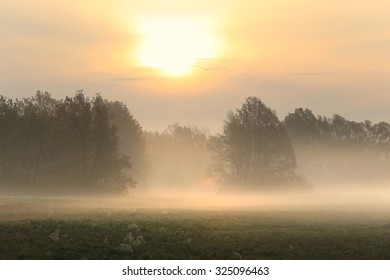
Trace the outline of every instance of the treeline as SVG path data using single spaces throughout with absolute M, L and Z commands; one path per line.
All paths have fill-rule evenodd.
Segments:
M 160 186 L 162 190 L 168 188 L 213 187 L 248 189 L 307 189 L 309 185 L 359 183 L 366 181 L 380 183 L 389 180 L 390 125 L 384 121 L 374 125 L 370 121 L 360 122 L 349 121 L 338 115 L 329 118 L 314 115 L 309 109 L 297 109 L 282 120 L 257 97 L 250 97 L 236 110 L 228 112 L 221 133 L 213 135 L 195 126 L 170 125 L 162 132 L 145 132 L 124 103 L 116 101 L 106 101 L 99 94 L 89 99 L 80 90 L 72 97 L 56 100 L 49 93 L 38 91 L 33 97 L 13 100 L 0 95 L 0 187 L 7 191 L 58 193 L 117 193 L 138 185 L 145 187 Z
M 152 169 L 149 177 L 152 182 L 157 184 L 162 182 L 166 185 L 176 185 L 182 188 L 189 185 L 206 187 L 215 184 L 222 188 L 263 189 L 306 189 L 323 185 L 327 187 L 332 186 L 345 188 L 348 184 L 373 186 L 390 182 L 390 124 L 385 122 L 374 124 L 369 121 L 360 122 L 350 121 L 336 114 L 332 118 L 316 115 L 308 109 L 298 108 L 280 121 L 275 111 L 265 105 L 258 97 L 248 97 L 241 107 L 227 113 L 221 134 L 211 135 L 199 128 L 182 126 L 176 124 L 161 133 L 149 133 L 146 138 Z
M 121 114 L 128 118 L 128 125 L 136 124 L 132 129 L 132 137 L 142 137 L 140 127 L 131 118 L 126 107 L 122 104 L 108 101 L 97 95 L 91 99 L 85 97 L 82 91 L 77 92 L 74 97 L 67 97 L 62 100 L 54 100 L 48 92 L 37 92 L 33 97 L 20 100 L 12 100 L 0 95 L 0 181 L 2 188 L 11 191 L 23 190 L 29 192 L 86 192 L 90 193 L 107 192 L 116 192 L 136 185 L 130 173 L 131 163 L 129 155 L 119 151 L 117 127 L 113 125 L 112 121 L 118 119 Z M 127 139 L 126 141 L 140 142 L 140 140 Z
M 388 171 L 390 167 L 390 124 L 386 122 L 380 122 L 374 125 L 371 121 L 357 122 L 348 120 L 336 114 L 331 118 L 320 116 L 316 116 L 308 109 L 299 108 L 286 116 L 284 122 L 287 130 L 294 144 L 298 161 L 298 169 L 300 173 L 305 174 L 309 181 L 315 184 L 340 184 L 360 184 L 364 183 L 379 184 L 384 183 L 390 180 L 390 174 Z

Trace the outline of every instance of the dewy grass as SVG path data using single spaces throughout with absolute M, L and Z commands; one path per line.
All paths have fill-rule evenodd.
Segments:
M 121 207 L 104 206 L 100 203 L 88 205 L 85 201 L 61 200 L 52 198 L 38 199 L 13 199 L 1 198 L 2 210 L 0 214 L 0 259 L 194 259 L 390 259 L 390 212 L 385 209 L 369 210 L 361 208 L 328 210 L 324 208 L 314 209 L 272 209 L 268 208 L 251 210 L 208 209 L 141 208 L 131 204 Z
M 336 218 L 334 222 L 322 222 L 314 218 L 313 214 L 272 212 L 262 213 L 232 213 L 175 211 L 163 217 L 153 212 L 141 212 L 134 214 L 123 212 L 117 213 L 115 220 L 101 219 L 102 213 L 90 214 L 89 218 L 73 219 L 52 219 L 28 220 L 0 223 L 0 235 L 2 242 L 0 246 L 0 259 L 390 259 L 390 228 L 388 223 L 350 222 L 342 223 Z M 91 228 L 91 220 L 95 220 L 95 226 Z M 134 230 L 133 223 L 137 224 L 138 230 Z M 324 213 L 318 213 L 318 219 Z

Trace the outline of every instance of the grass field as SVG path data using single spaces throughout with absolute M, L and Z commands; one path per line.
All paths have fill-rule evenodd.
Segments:
M 4 197 L 0 199 L 0 259 L 7 259 L 238 259 L 390 259 L 390 212 L 385 210 L 327 209 L 318 208 L 309 210 L 295 209 L 181 209 L 165 207 L 140 207 L 123 202 L 115 203 L 116 207 L 106 205 L 99 200 L 89 203 L 76 199 Z

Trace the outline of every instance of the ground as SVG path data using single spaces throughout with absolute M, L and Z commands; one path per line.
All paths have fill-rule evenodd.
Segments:
M 369 259 L 390 259 L 390 212 L 382 209 L 371 210 L 341 209 L 333 210 L 320 208 L 311 210 L 295 209 L 188 209 L 129 206 L 128 202 L 105 204 L 100 199 L 86 201 L 74 198 L 49 198 L 1 197 L 0 202 L 0 259 L 175 259 Z

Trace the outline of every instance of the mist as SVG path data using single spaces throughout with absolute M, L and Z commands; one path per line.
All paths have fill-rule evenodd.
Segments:
M 388 241 L 390 212 L 389 165 L 390 127 L 388 123 L 354 122 L 337 115 L 332 117 L 316 116 L 308 109 L 297 109 L 282 120 L 257 97 L 247 97 L 242 106 L 227 112 L 220 134 L 212 134 L 207 129 L 194 125 L 170 124 L 162 131 L 145 131 L 125 103 L 106 100 L 99 94 L 92 98 L 86 97 L 81 89 L 72 97 L 56 100 L 48 93 L 39 91 L 32 97 L 16 101 L 0 95 L 0 235 L 4 241 L 0 246 L 0 259 L 248 259 L 352 259 L 388 259 L 390 255 L 381 245 Z
M 300 196 L 309 196 L 316 202 L 322 196 L 335 199 L 341 195 L 346 202 L 358 197 L 366 197 L 365 193 L 382 195 L 387 192 L 390 176 L 388 172 L 390 165 L 390 124 L 385 122 L 373 123 L 368 120 L 361 122 L 350 121 L 336 114 L 332 117 L 316 116 L 308 109 L 298 108 L 282 120 L 257 97 L 250 97 L 236 110 L 227 112 L 221 133 L 211 134 L 207 129 L 194 125 L 170 124 L 161 132 L 145 131 L 124 103 L 104 99 L 99 95 L 90 99 L 80 90 L 74 96 L 59 100 L 52 98 L 50 93 L 38 91 L 35 96 L 18 101 L 2 97 L 0 174 L 2 178 L 0 190 L 4 195 L 25 194 L 56 196 L 124 196 L 159 197 L 163 200 L 175 197 L 190 198 L 194 201 L 215 200 L 219 206 L 230 196 L 237 196 L 237 202 L 226 200 L 226 207 L 241 204 L 238 198 L 277 195 L 284 201 Z M 255 198 L 253 203 L 248 201 L 246 205 L 256 205 Z M 260 199 L 259 206 L 268 203 Z

